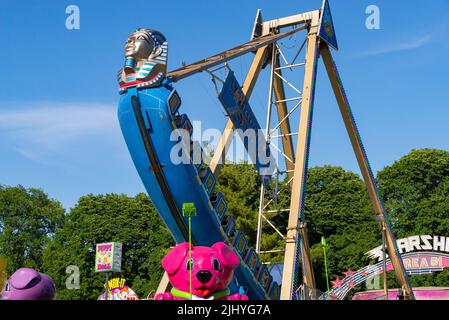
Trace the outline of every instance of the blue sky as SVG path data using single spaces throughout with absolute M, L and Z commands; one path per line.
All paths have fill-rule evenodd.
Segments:
M 182 61 L 192 62 L 247 41 L 250 35 L 256 9 L 260 8 L 266 20 L 319 8 L 321 0 L 297 1 L 286 0 L 270 1 L 143 1 L 75 1 L 4 1 L 0 13 L 0 63 L 2 74 L 0 81 L 0 184 L 39 187 L 68 208 L 72 207 L 80 196 L 90 193 L 124 193 L 133 195 L 144 190 L 127 150 L 119 129 L 116 113 L 118 99 L 116 72 L 123 64 L 123 46 L 128 34 L 137 27 L 154 28 L 164 33 L 169 41 L 169 70 L 179 67 Z M 340 50 L 333 55 L 339 68 L 374 171 L 378 171 L 415 148 L 431 147 L 449 150 L 448 128 L 449 74 L 449 0 L 418 1 L 334 0 L 331 4 Z M 333 164 L 359 172 L 322 64 L 319 63 L 310 165 Z M 177 88 L 183 99 L 183 110 L 193 120 L 202 120 L 203 128 L 223 128 L 226 121 L 208 76 L 200 74 L 178 83 Z M 261 123 L 265 122 L 267 76 L 263 75 L 250 101 Z M 380 8 L 381 30 L 367 30 L 365 9 L 372 3 Z M 66 30 L 66 6 L 74 4 L 80 8 L 81 26 L 79 30 Z M 251 54 L 232 62 L 231 66 L 240 81 L 251 62 Z

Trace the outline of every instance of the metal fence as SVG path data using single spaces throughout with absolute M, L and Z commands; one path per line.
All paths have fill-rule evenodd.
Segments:
M 298 287 L 295 293 L 295 300 L 326 300 L 328 299 L 328 295 L 317 289 L 308 287 L 307 285 L 303 284 Z

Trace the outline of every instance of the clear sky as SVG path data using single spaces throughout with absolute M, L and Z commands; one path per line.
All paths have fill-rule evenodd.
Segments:
M 250 35 L 256 9 L 260 8 L 266 20 L 320 8 L 321 0 L 242 1 L 238 0 L 192 1 L 59 1 L 3 1 L 0 13 L 0 65 L 2 73 L 0 83 L 0 184 L 40 187 L 67 208 L 72 207 L 80 196 L 90 193 L 124 193 L 133 195 L 144 190 L 122 138 L 116 115 L 118 98 L 116 73 L 123 63 L 123 47 L 128 34 L 138 27 L 158 29 L 169 39 L 169 69 L 178 68 L 183 61 L 189 63 L 247 41 Z M 394 0 L 332 0 L 331 4 L 340 50 L 334 54 L 374 171 L 378 171 L 415 148 L 431 147 L 449 150 L 448 120 L 449 116 L 449 0 L 416 1 Z M 333 164 L 359 172 L 322 64 L 319 63 L 310 165 Z M 180 82 L 177 88 L 183 100 L 182 110 L 193 120 L 202 120 L 203 128 L 224 128 L 226 121 L 208 76 L 200 74 Z M 265 122 L 267 76 L 263 75 L 250 101 L 261 123 Z M 66 30 L 66 6 L 76 4 L 80 10 L 80 30 Z M 380 30 L 368 30 L 365 25 L 367 5 L 377 5 L 380 10 Z M 251 60 L 252 54 L 235 60 L 231 66 L 240 82 Z

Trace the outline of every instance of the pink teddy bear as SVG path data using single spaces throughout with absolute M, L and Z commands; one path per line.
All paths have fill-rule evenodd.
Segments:
M 170 281 L 173 286 L 171 292 L 157 294 L 154 300 L 188 300 L 192 297 L 192 300 L 249 300 L 245 294 L 236 293 L 231 295 L 228 286 L 233 276 L 234 270 L 239 266 L 239 257 L 225 243 L 221 242 L 216 243 L 210 247 L 198 246 L 192 247 L 191 261 L 189 258 L 189 244 L 185 242 L 179 244 L 168 253 L 162 260 L 162 266 L 167 273 Z M 190 296 L 190 269 L 192 272 L 192 296 Z

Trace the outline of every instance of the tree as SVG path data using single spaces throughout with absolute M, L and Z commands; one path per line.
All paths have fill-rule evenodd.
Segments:
M 328 269 L 330 280 L 336 279 L 337 276 L 341 277 L 342 273 L 350 269 L 354 271 L 370 263 L 369 259 L 365 255 L 366 252 L 377 246 L 381 243 L 381 234 L 375 222 L 370 228 L 367 224 L 359 226 L 355 225 L 351 228 L 346 228 L 345 232 L 332 235 L 327 238 L 328 249 L 327 247 Z M 311 251 L 312 259 L 314 266 L 314 271 L 317 287 L 323 291 L 326 287 L 326 282 L 324 264 L 323 249 L 321 245 L 317 243 L 312 246 Z
M 222 192 L 228 204 L 228 214 L 236 219 L 237 228 L 241 229 L 248 237 L 251 244 L 254 245 L 256 241 L 257 225 L 257 216 L 259 201 L 259 196 L 261 180 L 254 166 L 246 163 L 240 163 L 238 164 L 224 165 L 218 178 L 216 190 Z
M 308 174 L 305 209 L 305 215 L 311 244 L 319 243 L 322 236 L 329 237 L 336 234 L 346 234 L 357 229 L 361 229 L 370 228 L 376 225 L 374 215 L 364 183 L 359 176 L 352 172 L 346 171 L 340 167 L 325 166 L 319 167 L 311 168 Z
M 95 273 L 95 247 L 97 243 L 110 242 L 114 241 L 123 243 L 122 273 L 115 275 L 126 279 L 129 286 L 140 296 L 146 296 L 152 289 L 156 289 L 162 275 L 161 260 L 174 243 L 166 228 L 146 195 L 140 194 L 133 198 L 123 195 L 110 194 L 106 195 L 88 195 L 80 198 L 77 204 L 66 217 L 66 222 L 63 228 L 56 233 L 55 240 L 44 250 L 44 270 L 56 280 L 58 291 L 57 299 L 97 299 L 103 290 L 105 278 L 104 274 Z M 66 269 L 70 265 L 78 266 L 80 273 L 80 289 L 67 289 L 65 283 L 68 276 Z
M 334 279 L 348 269 L 356 270 L 368 262 L 364 253 L 378 245 L 381 237 L 363 180 L 357 175 L 340 167 L 324 166 L 309 169 L 307 184 L 305 208 L 305 215 L 310 239 L 312 260 L 314 264 L 315 275 L 317 287 L 323 290 L 326 288 L 323 252 L 320 242 L 322 235 L 327 239 L 328 247 L 327 251 L 329 278 Z
M 135 197 L 111 194 L 94 196 L 90 195 L 80 198 L 76 206 L 66 216 L 59 202 L 52 200 L 41 190 L 20 187 L 0 187 L 0 256 L 7 258 L 9 274 L 20 267 L 26 266 L 36 268 L 51 275 L 58 286 L 58 299 L 97 299 L 104 287 L 104 275 L 94 273 L 95 247 L 97 243 L 114 241 L 123 242 L 123 257 L 121 277 L 141 296 L 156 288 L 162 275 L 161 259 L 174 243 L 168 231 L 146 195 L 140 194 Z M 326 237 L 328 245 L 327 255 L 330 278 L 334 279 L 347 269 L 355 270 L 369 263 L 364 253 L 381 244 L 381 235 L 363 182 L 358 175 L 339 167 L 325 166 L 309 169 L 306 194 L 305 211 L 317 287 L 323 291 L 326 287 L 322 247 L 320 243 L 321 236 Z M 449 152 L 435 149 L 422 149 L 413 151 L 379 172 L 377 177 L 379 188 L 397 238 L 420 234 L 449 235 Z M 228 203 L 228 213 L 236 219 L 238 228 L 242 229 L 249 238 L 250 245 L 255 246 L 256 236 L 260 186 L 261 181 L 254 166 L 244 163 L 233 165 L 225 165 L 218 179 L 217 190 L 223 192 Z M 290 188 L 285 180 L 268 185 L 267 195 L 281 191 L 277 201 L 268 206 L 266 210 L 287 209 L 290 204 Z M 414 286 L 448 286 L 449 270 L 428 276 L 412 276 L 411 281 Z M 262 250 L 285 249 L 285 241 L 265 222 Z M 78 266 L 80 273 L 80 290 L 66 288 L 66 268 L 73 265 Z M 286 234 L 288 213 L 279 212 L 265 214 L 279 229 L 281 233 Z M 261 256 L 264 261 L 283 262 L 283 253 Z M 389 288 L 398 286 L 391 271 L 388 276 Z
M 327 238 L 329 245 L 329 273 L 333 277 L 348 269 L 362 267 L 366 261 L 364 253 L 380 243 L 380 234 L 364 183 L 356 174 L 338 167 L 324 166 L 309 169 L 307 184 L 305 208 L 305 218 L 307 224 L 316 279 L 318 287 L 322 289 L 326 288 L 324 264 L 320 242 L 322 235 Z M 255 245 L 260 186 L 260 180 L 253 165 L 243 164 L 224 166 L 218 181 L 217 189 L 223 192 L 228 203 L 230 214 L 237 218 L 237 222 L 246 234 L 250 235 L 250 244 Z M 285 180 L 278 183 L 277 190 L 271 182 L 266 194 L 272 194 L 280 190 L 277 205 L 271 204 L 266 210 L 287 209 L 290 205 L 290 188 Z M 285 241 L 265 222 L 262 243 L 263 250 L 285 249 Z M 277 212 L 265 215 L 285 234 L 288 221 L 288 212 Z M 263 255 L 262 260 L 273 262 L 283 262 L 283 252 Z
M 381 194 L 384 200 L 386 209 L 390 216 L 395 233 L 399 238 L 421 233 L 449 234 L 449 152 L 435 149 L 421 149 L 413 150 L 392 165 L 386 167 L 378 173 L 377 178 Z
M 399 238 L 420 234 L 439 235 L 449 235 L 449 152 L 435 149 L 414 150 L 378 173 L 378 182 L 381 194 L 385 202 L 386 209 L 390 216 L 395 234 Z M 449 272 L 446 270 L 439 273 L 411 277 L 412 286 L 447 286 Z M 392 285 L 398 284 L 392 281 Z
M 15 187 L 0 186 L 0 255 L 6 259 L 7 265 L 7 273 L 10 274 L 19 268 L 26 267 L 41 269 L 43 261 L 42 255 L 45 247 L 54 236 L 58 229 L 62 226 L 64 219 L 64 210 L 59 202 L 48 198 L 48 197 L 42 190 L 33 188 L 27 189 L 19 185 Z

